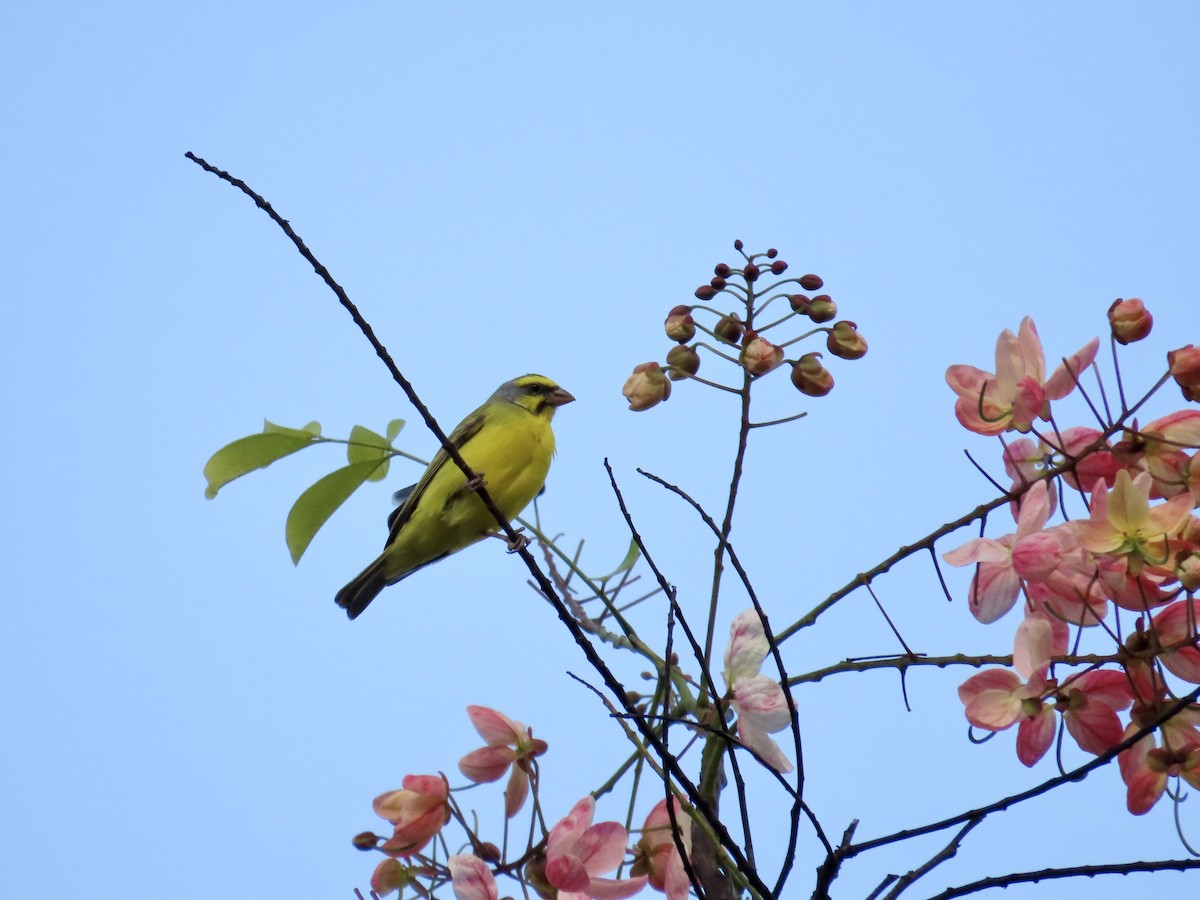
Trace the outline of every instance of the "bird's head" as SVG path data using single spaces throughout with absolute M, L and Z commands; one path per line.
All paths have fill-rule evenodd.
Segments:
M 536 415 L 552 416 L 555 409 L 574 400 L 574 396 L 545 376 L 534 374 L 528 374 L 509 381 L 502 385 L 495 393 L 493 399 L 508 401 L 524 408 Z

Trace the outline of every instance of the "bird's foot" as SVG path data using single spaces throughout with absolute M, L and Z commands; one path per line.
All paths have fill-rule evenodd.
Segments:
M 474 477 L 466 481 L 460 489 L 463 492 L 475 492 L 487 486 L 487 482 L 485 476 L 481 473 L 477 473 Z
M 529 538 L 523 534 L 524 528 L 519 527 L 515 529 L 516 534 L 511 539 L 508 535 L 497 532 L 488 532 L 487 536 L 496 538 L 506 542 L 508 553 L 514 553 L 523 549 L 528 546 L 530 542 Z

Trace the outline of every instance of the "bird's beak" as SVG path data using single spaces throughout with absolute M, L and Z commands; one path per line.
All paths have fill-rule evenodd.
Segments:
M 561 387 L 555 387 L 555 389 L 548 394 L 545 401 L 552 407 L 558 407 L 574 401 L 575 399 L 573 395 Z

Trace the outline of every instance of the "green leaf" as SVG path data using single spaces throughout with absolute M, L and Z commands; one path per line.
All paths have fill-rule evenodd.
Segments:
M 315 421 L 311 421 L 301 429 L 295 429 L 284 426 L 281 426 L 264 419 L 264 424 L 263 433 L 270 433 L 287 434 L 297 436 L 302 436 L 319 437 L 321 433 L 321 427 L 319 423 Z
M 640 552 L 636 542 L 632 538 L 626 555 L 622 561 L 614 571 L 597 580 L 605 582 L 617 575 L 630 570 L 636 563 L 640 556 Z
M 326 475 L 303 492 L 294 504 L 288 514 L 285 530 L 286 541 L 294 564 L 298 563 L 317 532 L 350 495 L 364 483 L 381 464 L 378 459 L 371 459 L 346 466 Z
M 389 461 L 392 454 L 389 440 L 365 427 L 356 425 L 352 428 L 347 449 L 348 461 L 351 465 L 370 461 L 379 464 L 377 470 L 372 473 L 368 480 L 375 481 L 381 480 L 387 475 Z
M 389 422 L 386 429 L 386 434 L 389 445 L 393 443 L 396 438 L 405 424 L 405 420 L 399 419 L 394 419 Z
M 308 430 L 282 429 L 275 431 L 247 436 L 232 442 L 214 453 L 203 469 L 208 483 L 204 495 L 211 500 L 224 485 L 250 472 L 268 465 L 309 445 L 318 439 L 318 435 Z

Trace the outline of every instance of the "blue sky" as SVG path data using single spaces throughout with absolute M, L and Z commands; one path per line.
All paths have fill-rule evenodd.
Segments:
M 762 401 L 765 416 L 809 410 L 804 422 L 756 435 L 735 541 L 776 617 L 798 614 L 873 563 L 990 496 L 960 450 L 995 465 L 995 446 L 957 428 L 942 372 L 954 361 L 990 368 L 995 335 L 1032 313 L 1052 358 L 1103 332 L 1105 308 L 1117 296 L 1143 296 L 1159 324 L 1128 361 L 1131 384 L 1152 382 L 1167 349 L 1200 340 L 1193 282 L 1200 213 L 1195 106 L 1200 15 L 1192 4 L 676 4 L 618 7 L 597 4 L 95 5 L 64 3 L 10 7 L 0 39 L 5 121 L 0 239 L 8 311 L 0 342 L 7 440 L 0 690 L 7 837 L 0 896 L 345 897 L 366 886 L 374 860 L 351 849 L 351 835 L 376 825 L 369 801 L 410 772 L 449 771 L 477 742 L 463 707 L 483 702 L 522 720 L 548 741 L 547 800 L 563 813 L 625 756 L 617 730 L 566 672 L 587 673 L 583 659 L 498 545 L 477 547 L 386 592 L 362 619 L 348 625 L 331 597 L 379 549 L 390 490 L 416 480 L 415 466 L 350 500 L 294 569 L 282 539 L 291 500 L 340 458 L 316 449 L 204 499 L 201 468 L 214 449 L 271 421 L 297 426 L 316 418 L 331 436 L 413 415 L 360 334 L 279 231 L 244 198 L 183 158 L 188 149 L 243 178 L 274 203 L 351 294 L 431 408 L 448 428 L 509 376 L 549 373 L 579 398 L 556 421 L 560 450 L 541 509 L 552 530 L 587 539 L 586 558 L 597 572 L 613 567 L 628 543 L 600 462 L 608 456 L 665 571 L 699 610 L 711 548 L 688 511 L 634 474 L 639 465 L 718 503 L 733 448 L 734 410 L 721 396 L 681 385 L 667 405 L 635 417 L 619 393 L 631 366 L 666 352 L 660 322 L 743 238 L 751 249 L 777 245 L 796 273 L 815 270 L 872 345 L 863 362 L 836 366 L 833 395 L 804 403 L 781 376 Z M 1011 735 L 970 747 L 955 694 L 959 672 L 910 678 L 911 715 L 887 675 L 856 675 L 799 692 L 812 802 L 832 832 L 861 817 L 861 836 L 930 820 L 1050 777 L 1051 762 L 1029 773 L 1015 763 Z M 923 892 L 1012 869 L 1180 855 L 1167 807 L 1132 820 L 1114 770 L 985 824 Z M 1012 630 L 974 624 L 962 602 L 946 605 L 927 569 L 911 562 L 882 586 L 888 608 L 918 650 L 1007 652 Z M 788 649 L 794 672 L 896 647 L 861 597 Z M 837 882 L 843 896 L 865 896 L 884 874 L 923 862 L 918 852 L 856 865 Z M 1115 879 L 1088 884 L 1090 897 L 1117 897 L 1151 882 Z M 428 457 L 435 444 L 414 422 L 399 443 Z M 802 855 L 792 888 L 806 897 L 814 857 Z M 1064 896 L 1054 888 L 1021 887 L 1005 897 Z

